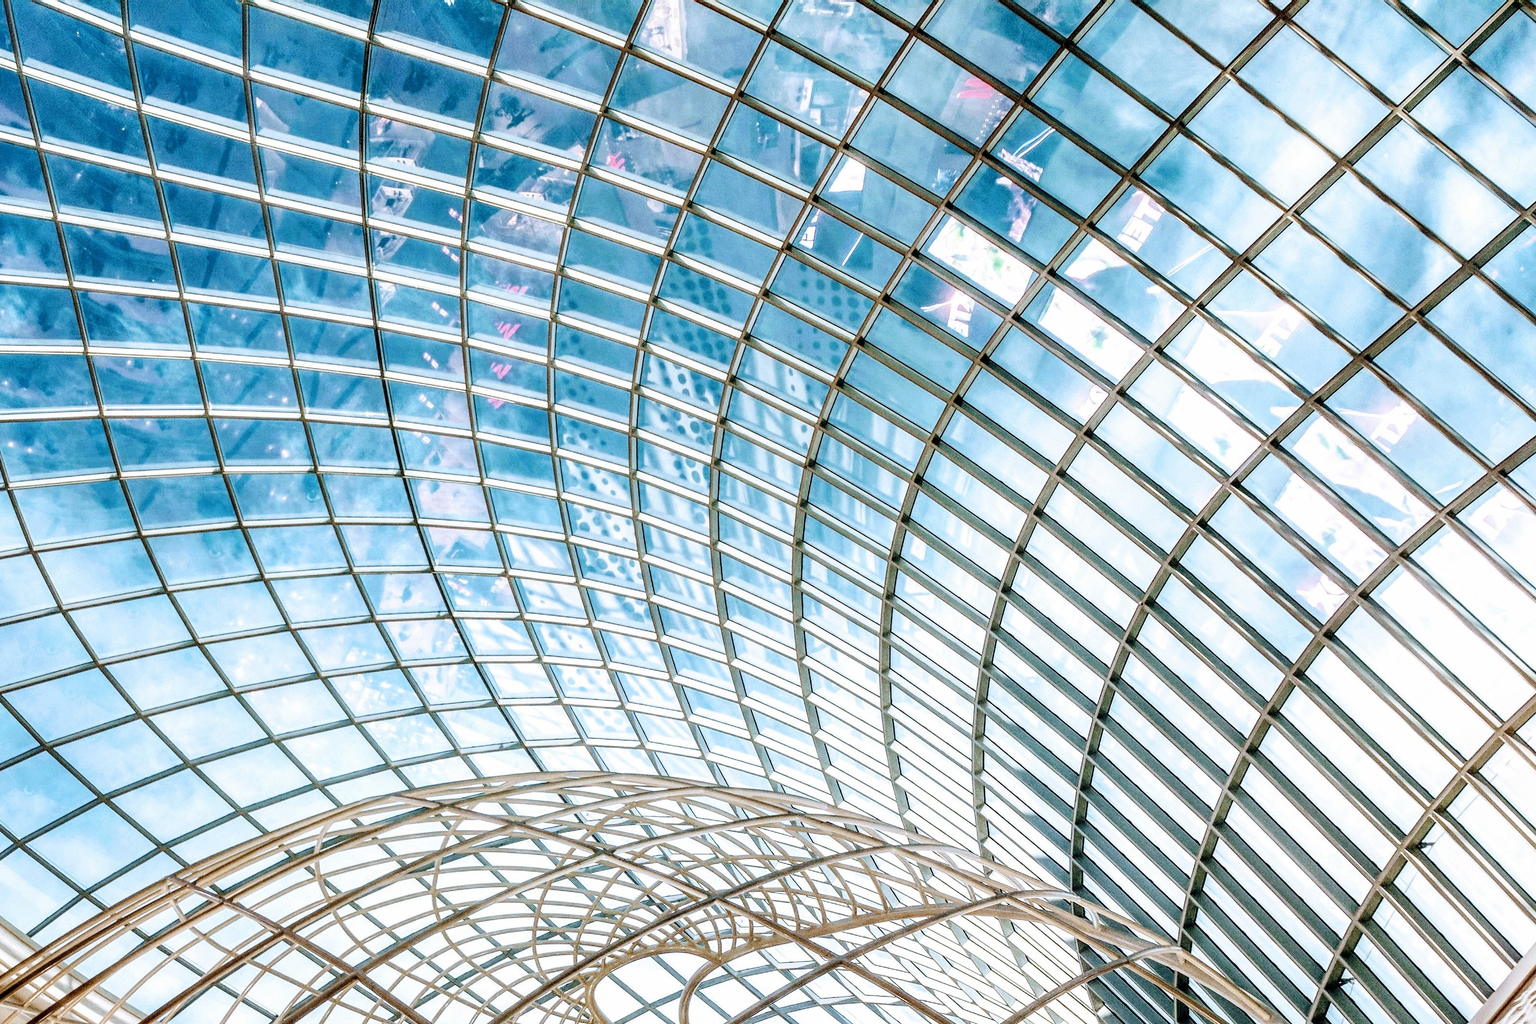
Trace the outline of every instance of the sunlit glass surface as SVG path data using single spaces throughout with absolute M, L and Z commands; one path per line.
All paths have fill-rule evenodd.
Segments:
M 1536 8 L 1506 0 L 943 0 L 2 0 L 0 81 L 0 919 L 41 942 L 191 861 L 312 813 L 410 786 L 533 770 L 655 773 L 828 798 L 1050 878 L 1176 939 L 1298 1024 L 1462 1024 L 1536 940 L 1536 509 Z M 1161 994 L 1115 976 L 1097 983 L 1107 1016 L 1130 1024 L 1178 1015 Z

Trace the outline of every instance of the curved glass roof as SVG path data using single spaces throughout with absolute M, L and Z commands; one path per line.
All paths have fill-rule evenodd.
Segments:
M 526 770 L 651 772 L 828 798 L 1046 876 L 1180 941 L 1296 1022 L 1464 1022 L 1536 938 L 1536 603 L 1536 223 L 1536 15 L 1509 0 L 942 0 L 4 0 L 0 100 L 0 919 L 43 942 L 139 887 L 261 832 L 372 794 Z M 1106 1013 L 1128 1023 L 1177 1013 L 1150 992 L 1105 979 Z

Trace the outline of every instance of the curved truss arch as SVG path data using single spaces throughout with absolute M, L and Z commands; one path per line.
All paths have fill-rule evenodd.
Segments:
M 1086 982 L 1115 970 L 1134 973 L 1213 1024 L 1225 1024 L 1233 1008 L 1261 1023 L 1273 1019 L 1266 1008 L 1168 939 L 1042 880 L 844 810 L 782 794 L 724 789 L 684 781 L 591 773 L 530 775 L 452 784 L 367 800 L 273 832 L 149 886 L 0 976 L 8 1024 L 256 1024 L 625 1024 L 646 1014 L 682 1024 L 812 1019 L 809 1007 L 857 1006 L 861 1022 L 1020 1023 L 1042 1012 L 1054 1024 L 1091 1021 L 1095 1012 Z M 627 978 L 679 953 L 699 965 L 670 992 L 652 987 L 638 1016 L 631 996 L 604 998 L 598 987 L 610 977 L 631 993 Z

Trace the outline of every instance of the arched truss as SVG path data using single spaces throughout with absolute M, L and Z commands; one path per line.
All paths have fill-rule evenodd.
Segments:
M 618 1024 L 659 1018 L 676 1024 L 831 1021 L 992 1024 L 1092 1022 L 1096 1005 L 1086 983 L 1117 970 L 1165 993 L 1211 1024 L 1272 1019 L 1267 1009 L 1171 941 L 1041 880 L 849 812 L 780 794 L 723 789 L 682 781 L 599 774 L 540 774 L 452 784 L 364 801 L 273 832 L 157 882 L 0 975 L 4 1024 L 259 1024 Z

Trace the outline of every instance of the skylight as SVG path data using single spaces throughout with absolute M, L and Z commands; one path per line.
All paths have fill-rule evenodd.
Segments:
M 39 944 L 204 856 L 352 801 L 426 785 L 534 771 L 614 771 L 778 791 L 840 804 L 1035 874 L 1172 938 L 1296 1024 L 1463 1024 L 1536 940 L 1536 440 L 1536 11 L 1516 0 L 910 0 L 0 0 L 0 920 Z M 1113 974 L 1093 994 L 1124 1024 L 1183 1013 L 1154 990 Z

